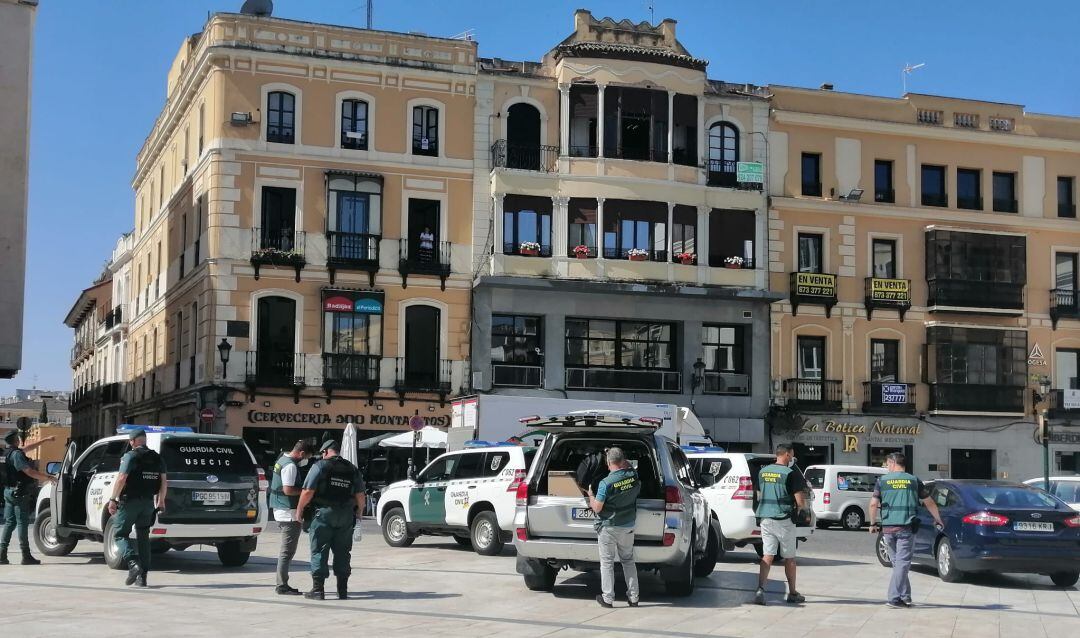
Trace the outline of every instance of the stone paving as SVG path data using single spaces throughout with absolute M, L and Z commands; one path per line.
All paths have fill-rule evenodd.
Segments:
M 600 609 L 592 599 L 599 590 L 598 575 L 563 573 L 553 594 L 528 592 L 514 569 L 513 549 L 508 547 L 501 556 L 483 557 L 459 548 L 452 540 L 426 537 L 407 550 L 386 547 L 373 523 L 365 522 L 365 537 L 353 557 L 352 600 L 316 602 L 273 594 L 277 533 L 266 533 L 248 565 L 238 570 L 222 568 L 213 552 L 194 548 L 157 557 L 147 591 L 124 588 L 123 573 L 107 570 L 100 556 L 100 544 L 82 543 L 73 554 L 38 567 L 0 566 L 0 595 L 6 607 L 0 623 L 4 636 L 303 636 L 353 630 L 384 636 L 728 636 L 812 637 L 823 636 L 972 636 L 1068 637 L 1080 635 L 1080 591 L 1055 589 L 1045 577 L 984 576 L 961 584 L 943 584 L 928 569 L 912 572 L 916 609 L 895 611 L 882 605 L 888 572 L 874 561 L 869 533 L 820 532 L 800 549 L 799 589 L 808 597 L 806 605 L 792 606 L 779 602 L 784 588 L 775 569 L 768 607 L 748 605 L 756 580 L 756 555 L 745 550 L 732 553 L 690 598 L 668 598 L 655 575 L 643 575 L 643 606 L 630 610 L 620 598 L 614 610 Z M 301 540 L 293 585 L 307 588 L 307 541 Z

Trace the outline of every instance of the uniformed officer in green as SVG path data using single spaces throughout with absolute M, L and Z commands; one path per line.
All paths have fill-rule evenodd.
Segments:
M 22 439 L 17 430 L 13 430 L 3 438 L 8 448 L 0 459 L 3 469 L 0 475 L 4 478 L 3 491 L 3 506 L 4 522 L 2 536 L 0 540 L 0 565 L 9 564 L 8 549 L 12 535 L 17 528 L 22 554 L 21 565 L 37 565 L 41 562 L 30 554 L 30 550 L 28 529 L 33 517 L 34 485 L 37 480 L 56 482 L 56 478 L 35 469 L 25 453 Z
M 637 500 L 640 494 L 641 486 L 638 474 L 628 461 L 620 448 L 612 447 L 606 451 L 605 457 L 610 474 L 600 482 L 595 496 L 589 488 L 588 494 L 590 507 L 599 517 L 597 528 L 602 592 L 596 598 L 598 605 L 607 608 L 613 607 L 615 590 L 614 564 L 617 557 L 622 567 L 627 587 L 628 604 L 632 607 L 638 606 L 640 593 L 634 551 L 634 531 L 637 515 Z
M 329 576 L 329 554 L 333 552 L 333 570 L 336 577 L 338 598 L 343 600 L 347 598 L 349 577 L 351 573 L 351 553 L 353 528 L 364 510 L 365 496 L 365 484 L 357 468 L 339 455 L 340 447 L 336 441 L 330 440 L 319 449 L 323 459 L 312 468 L 306 477 L 297 508 L 297 519 L 302 520 L 309 503 L 314 509 L 309 527 L 311 556 L 310 563 L 313 584 L 311 591 L 305 593 L 305 598 L 324 600 L 324 580 Z
M 785 573 L 788 584 L 787 603 L 805 603 L 805 598 L 796 590 L 796 526 L 792 517 L 796 509 L 804 510 L 807 506 L 806 494 L 810 491 L 801 472 L 791 467 L 794 462 L 793 450 L 788 444 L 778 444 L 775 449 L 776 461 L 760 470 L 758 478 L 759 502 L 755 513 L 759 520 L 763 547 L 763 554 L 759 568 L 759 582 L 754 598 L 755 604 L 765 605 L 765 588 L 771 566 L 779 554 L 785 563 Z
M 150 549 L 149 532 L 156 516 L 156 510 L 165 512 L 167 480 L 164 464 L 159 455 L 147 447 L 145 431 L 138 429 L 129 434 L 131 449 L 122 457 L 118 475 L 113 486 L 113 492 L 108 504 L 108 511 L 114 518 L 114 536 L 117 550 L 129 568 L 125 585 L 147 586 L 147 574 L 150 564 Z M 129 537 L 133 527 L 136 532 L 137 551 L 131 545 Z
M 930 496 L 928 491 L 917 477 L 906 471 L 906 454 L 895 452 L 888 455 L 886 459 L 887 473 L 878 479 L 870 503 L 870 533 L 882 532 L 887 545 L 887 549 L 892 565 L 892 574 L 889 587 L 887 606 L 894 608 L 907 608 L 913 606 L 909 576 L 912 559 L 913 540 L 917 524 L 917 506 L 920 501 L 924 504 L 938 526 L 943 527 L 937 505 Z

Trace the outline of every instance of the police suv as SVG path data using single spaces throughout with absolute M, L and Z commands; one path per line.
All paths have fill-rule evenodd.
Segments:
M 152 552 L 162 553 L 171 549 L 181 550 L 193 545 L 214 545 L 223 566 L 236 567 L 246 564 L 267 521 L 265 493 L 268 487 L 264 471 L 256 465 L 255 458 L 243 440 L 235 436 L 196 434 L 189 427 L 120 426 L 118 435 L 95 441 L 80 456 L 76 444 L 71 443 L 62 462 L 49 464 L 48 472 L 57 476 L 57 484 L 44 486 L 37 497 L 34 531 L 36 545 L 43 554 L 61 556 L 71 553 L 80 539 L 103 542 L 106 563 L 115 570 L 125 567 L 114 542 L 113 523 L 107 508 L 122 457 L 130 448 L 127 433 L 136 427 L 146 432 L 148 448 L 158 453 L 165 465 L 168 485 L 165 511 L 159 514 L 150 532 Z
M 419 534 L 451 535 L 461 547 L 470 547 L 481 555 L 497 555 L 511 538 L 518 484 L 524 479 L 536 449 L 512 444 L 497 444 L 481 441 L 469 441 L 466 449 L 441 455 L 418 473 L 414 479 L 394 483 L 383 490 L 377 508 L 377 519 L 382 529 L 385 542 L 394 547 L 408 547 Z

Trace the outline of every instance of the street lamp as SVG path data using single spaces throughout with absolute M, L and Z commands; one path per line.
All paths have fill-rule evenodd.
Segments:
M 695 407 L 694 394 L 697 388 L 702 385 L 704 377 L 704 372 L 706 365 L 699 356 L 693 365 L 693 371 L 690 382 L 691 390 L 691 408 Z
M 221 341 L 217 347 L 219 354 L 220 360 L 223 366 L 223 381 L 227 381 L 227 365 L 229 361 L 232 347 L 225 337 Z
M 1050 378 L 1046 375 L 1040 375 L 1037 380 L 1037 388 L 1031 388 L 1032 410 L 1037 426 L 1040 440 L 1043 450 L 1044 488 L 1048 492 L 1050 488 L 1049 435 L 1049 426 L 1046 421 L 1045 410 L 1040 411 L 1039 405 L 1048 399 L 1051 391 L 1051 385 Z

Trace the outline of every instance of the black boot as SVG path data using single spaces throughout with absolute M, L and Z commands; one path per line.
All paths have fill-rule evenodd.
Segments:
M 337 577 L 337 592 L 339 600 L 346 600 L 348 596 L 348 577 Z
M 33 557 L 30 552 L 29 548 L 24 548 L 22 551 L 21 565 L 40 565 L 41 561 Z
M 133 560 L 129 562 L 128 572 L 125 581 L 125 586 L 132 586 L 141 574 L 141 569 L 137 561 Z
M 312 589 L 304 594 L 304 598 L 314 600 L 325 600 L 324 585 L 324 578 L 313 576 L 312 579 Z
M 0 550 L 0 565 L 9 565 L 10 563 L 8 556 L 8 552 L 6 548 Z
M 137 577 L 135 582 L 135 586 L 143 588 L 147 587 L 147 574 L 145 570 L 140 570 L 139 574 Z

